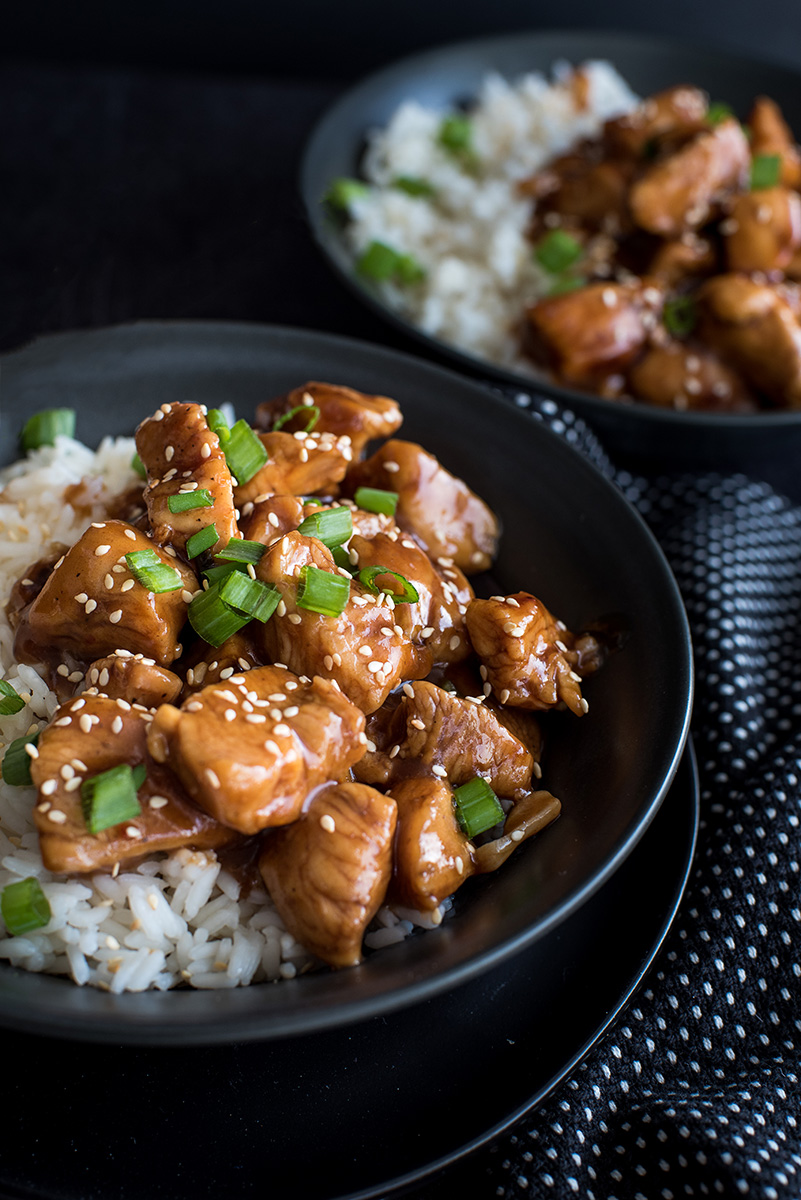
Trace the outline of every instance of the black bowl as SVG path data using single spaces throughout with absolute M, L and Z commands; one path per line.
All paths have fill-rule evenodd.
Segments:
M 425 334 L 383 302 L 375 288 L 354 270 L 353 260 L 342 235 L 342 227 L 321 201 L 333 178 L 358 175 L 367 130 L 384 125 L 402 101 L 413 98 L 431 107 L 451 106 L 472 98 L 489 70 L 512 79 L 535 69 L 547 73 L 558 59 L 576 64 L 591 58 L 610 61 L 639 95 L 646 95 L 677 83 L 694 83 L 706 89 L 714 100 L 725 101 L 744 118 L 755 96 L 767 93 L 780 104 L 791 126 L 801 135 L 801 73 L 767 63 L 658 38 L 592 31 L 522 32 L 472 40 L 415 54 L 370 76 L 346 92 L 320 120 L 306 146 L 299 185 L 312 234 L 330 264 L 363 301 L 398 328 L 421 341 L 432 354 L 451 359 L 467 371 L 529 391 L 551 396 L 576 411 L 596 430 L 617 462 L 637 468 L 741 470 L 784 486 L 793 478 L 779 467 L 801 452 L 801 411 L 767 412 L 748 415 L 673 411 L 640 404 L 621 404 L 496 366 Z
M 610 616 L 626 624 L 628 642 L 585 687 L 591 710 L 583 719 L 553 716 L 543 783 L 563 799 L 563 816 L 492 876 L 469 881 L 457 895 L 454 914 L 440 928 L 374 954 L 360 967 L 230 991 L 181 991 L 118 996 L 6 967 L 0 970 L 0 1022 L 38 1032 L 117 1042 L 194 1043 L 276 1037 L 333 1027 L 423 1000 L 485 971 L 532 943 L 576 910 L 620 865 L 654 816 L 673 779 L 687 735 L 692 693 L 692 660 L 688 625 L 676 584 L 652 534 L 611 484 L 555 435 L 460 376 L 363 343 L 287 329 L 231 323 L 141 323 L 95 332 L 50 336 L 2 360 L 4 410 L 0 462 L 16 457 L 16 434 L 29 412 L 48 406 L 72 406 L 78 410 L 78 436 L 94 446 L 104 434 L 127 433 L 160 403 L 188 398 L 214 406 L 228 400 L 247 417 L 261 400 L 313 377 L 395 395 L 405 412 L 404 436 L 421 441 L 488 500 L 504 523 L 500 554 L 494 572 L 498 587 L 535 591 L 573 629 Z

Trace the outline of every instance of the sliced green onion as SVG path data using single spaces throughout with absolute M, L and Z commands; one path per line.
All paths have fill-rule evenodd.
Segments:
M 417 590 L 403 575 L 379 565 L 359 569 L 357 579 L 370 591 L 375 594 L 387 593 L 392 598 L 395 604 L 416 602 L 419 598 Z M 379 587 L 375 579 L 389 577 L 400 582 L 401 587 L 399 591 L 395 591 L 391 586 Z
M 220 591 L 220 598 L 226 605 L 251 618 L 266 622 L 274 611 L 281 599 L 281 593 L 275 588 L 261 581 L 253 579 L 248 575 L 235 571 L 229 574 L 222 584 Z
M 14 714 L 22 710 L 25 706 L 25 702 L 15 689 L 4 680 L 0 680 L 0 715 L 4 716 Z
M 352 575 L 356 573 L 357 568 L 351 563 L 349 555 L 342 545 L 331 548 L 332 556 L 337 566 L 345 569 Z
M 203 507 L 211 507 L 214 503 L 211 493 L 206 489 L 199 489 L 190 492 L 179 493 L 168 496 L 168 507 L 171 513 L 179 513 Z
M 312 513 L 304 519 L 298 527 L 298 532 L 305 536 L 316 538 L 329 548 L 342 545 L 349 540 L 353 533 L 352 515 L 350 509 L 344 506 L 337 507 Z
M 416 197 L 431 197 L 436 194 L 433 186 L 426 179 L 410 176 L 398 176 L 392 182 L 391 186 L 402 191 L 411 196 Z
M 221 446 L 222 446 L 229 440 L 231 432 L 225 416 L 220 409 L 210 409 L 207 414 L 207 423 L 211 431 L 215 433 Z
M 354 501 L 361 510 L 393 516 L 396 510 L 399 497 L 398 493 L 367 487 L 358 487 L 354 495 Z
M 138 452 L 135 452 L 131 460 L 131 468 L 143 479 L 147 479 L 147 472 L 142 460 Z
M 125 555 L 126 564 L 134 578 L 149 591 L 158 594 L 179 589 L 185 586 L 178 571 L 174 568 L 164 563 L 153 549 L 148 548 L 140 551 L 131 552 Z
M 36 733 L 18 738 L 11 742 L 3 758 L 2 765 L 2 779 L 11 786 L 28 786 L 32 784 L 32 780 L 30 771 L 31 757 L 25 748 L 29 745 L 36 746 L 40 734 Z
M 368 185 L 357 179 L 345 177 L 340 177 L 332 181 L 324 197 L 324 202 L 336 210 L 347 212 L 353 202 L 365 198 L 370 195 L 370 189 Z
M 232 572 L 247 573 L 247 564 L 243 562 L 239 562 L 231 561 L 217 566 L 213 566 L 208 568 L 203 571 L 204 577 L 211 583 L 226 579 Z
M 663 309 L 663 322 L 669 333 L 678 338 L 686 337 L 694 329 L 697 319 L 697 311 L 694 299 L 690 296 L 674 297 L 666 302 Z
M 343 576 L 310 565 L 302 567 L 299 581 L 296 600 L 298 607 L 332 617 L 340 615 L 348 603 L 350 591 L 350 581 Z
M 140 765 L 135 772 L 128 764 L 120 764 L 87 779 L 81 785 L 81 801 L 84 818 L 88 831 L 94 834 L 140 815 L 141 809 L 136 793 L 144 778 L 144 767 Z
M 457 157 L 470 157 L 474 156 L 473 143 L 473 124 L 469 117 L 460 113 L 455 113 L 445 116 L 442 120 L 437 135 L 437 143 L 451 154 Z
M 225 456 L 230 471 L 240 485 L 247 483 L 268 460 L 268 453 L 264 445 L 256 433 L 243 418 L 235 423 L 230 432 L 230 436 L 225 445 Z
M 462 828 L 468 838 L 473 838 L 495 826 L 504 816 L 504 811 L 496 795 L 485 779 L 477 775 L 467 783 L 454 789 L 454 800 L 457 817 Z
M 193 559 L 211 547 L 220 539 L 216 529 L 216 525 L 213 523 L 204 527 L 186 540 L 186 553 L 189 560 Z
M 218 646 L 248 623 L 250 617 L 229 607 L 221 598 L 221 589 L 234 574 L 231 570 L 223 579 L 219 579 L 207 589 L 194 598 L 188 607 L 187 615 L 190 623 L 197 634 L 205 641 L 214 646 Z
M 8 932 L 13 936 L 18 936 L 47 925 L 51 918 L 51 908 L 38 880 L 33 875 L 17 882 L 5 886 L 0 897 L 0 910 Z
M 440 685 L 442 689 L 450 693 L 457 693 L 457 689 L 452 681 L 446 679 Z
M 402 284 L 411 284 L 421 281 L 426 275 L 425 269 L 413 256 L 399 252 L 385 243 L 373 240 L 357 260 L 357 270 L 363 275 L 377 282 L 386 282 L 393 279 Z
M 538 263 L 547 271 L 554 274 L 559 274 L 578 261 L 583 252 L 582 244 L 566 231 L 557 228 L 552 230 L 539 242 L 534 251 L 534 255 Z
M 398 254 L 395 269 L 395 277 L 398 282 L 407 285 L 415 284 L 422 281 L 426 276 L 426 270 L 419 261 L 409 254 Z
M 298 413 L 308 414 L 310 418 L 303 430 L 308 433 L 313 429 L 320 417 L 320 408 L 316 405 L 308 405 L 302 404 L 292 408 L 287 412 L 278 417 L 273 424 L 273 432 L 278 431 Z
M 709 124 L 716 125 L 734 115 L 731 107 L 727 104 L 723 102 L 715 102 L 710 105 L 706 115 Z
M 45 445 L 54 445 L 57 436 L 62 435 L 70 437 L 74 436 L 76 424 L 76 412 L 71 408 L 54 408 L 44 410 L 31 416 L 23 427 L 20 437 L 22 451 L 26 453 Z
M 781 156 L 777 154 L 767 155 L 755 155 L 751 163 L 750 186 L 751 190 L 759 190 L 773 187 L 778 184 L 781 172 Z
M 231 538 L 223 549 L 215 554 L 215 558 L 240 563 L 257 565 L 266 550 L 266 546 L 262 543 L 240 538 Z
M 572 276 L 566 275 L 557 279 L 548 290 L 547 295 L 550 297 L 565 294 L 584 287 L 588 284 L 588 279 L 583 276 Z

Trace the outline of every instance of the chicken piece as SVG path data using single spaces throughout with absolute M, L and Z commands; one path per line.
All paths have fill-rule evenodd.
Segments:
M 639 159 L 645 158 L 661 137 L 678 133 L 692 134 L 706 117 L 708 106 L 706 94 L 695 86 L 679 85 L 656 94 L 644 100 L 633 112 L 608 120 L 603 128 L 603 141 L 606 151 L 616 157 Z
M 45 868 L 55 872 L 84 872 L 110 867 L 121 861 L 153 852 L 190 846 L 201 849 L 220 846 L 233 840 L 236 835 L 192 804 L 174 775 L 147 754 L 147 730 L 153 716 L 145 708 L 89 691 L 64 703 L 38 738 L 38 755 L 31 761 L 31 777 L 39 792 L 34 814 Z M 82 809 L 80 785 L 86 780 L 122 763 L 134 766 L 145 763 L 147 775 L 137 794 L 142 813 L 95 834 L 88 832 Z
M 247 540 L 260 542 L 266 545 L 293 529 L 297 529 L 307 512 L 314 511 L 310 508 L 305 509 L 301 498 L 291 495 L 282 494 L 271 496 L 256 503 L 249 501 L 244 504 L 241 511 L 240 526 L 243 537 Z
M 663 297 L 659 288 L 638 281 L 624 284 L 597 283 L 541 300 L 527 309 L 526 316 L 531 337 L 530 348 L 536 360 L 547 363 L 562 380 L 578 386 L 592 386 L 599 378 L 625 368 L 634 358 L 645 343 L 650 329 L 656 324 Z
M 397 401 L 381 395 L 369 395 L 344 386 L 321 382 L 309 382 L 276 400 L 259 405 L 256 411 L 256 424 L 259 429 L 271 430 L 276 419 L 298 407 L 317 406 L 320 415 L 313 428 L 315 432 L 332 434 L 338 438 L 345 434 L 350 437 L 354 459 L 361 457 L 367 443 L 372 440 L 391 436 L 402 424 L 402 415 Z M 304 427 L 307 418 L 302 412 L 288 421 L 282 428 L 293 432 Z
M 664 346 L 653 346 L 629 369 L 628 380 L 632 394 L 638 398 L 656 406 L 674 408 L 681 411 L 692 410 L 743 412 L 757 411 L 758 406 L 755 398 L 738 373 L 732 370 L 707 348 L 669 340 Z
M 660 236 L 674 238 L 686 230 L 697 229 L 705 224 L 726 195 L 744 186 L 750 169 L 750 152 L 748 143 L 739 122 L 731 118 L 699 133 L 674 153 L 656 162 L 631 186 L 629 200 L 632 217 L 639 227 Z
M 588 704 L 582 697 L 580 685 L 581 679 L 570 659 L 571 635 L 562 622 L 556 620 L 538 598 L 528 593 L 520 592 L 510 596 L 474 600 L 468 608 L 466 618 L 469 635 L 477 654 L 486 668 L 488 681 L 501 704 L 536 710 L 551 708 L 562 702 L 578 716 L 588 711 Z
M 706 281 L 698 291 L 699 335 L 756 389 L 770 398 L 777 407 L 801 408 L 801 326 L 787 298 L 776 289 L 756 282 L 743 275 L 727 274 Z
M 233 480 L 217 435 L 209 428 L 204 407 L 193 403 L 163 404 L 154 415 L 141 423 L 136 432 L 137 450 L 149 476 L 144 495 L 154 539 L 158 545 L 171 545 L 183 555 L 188 538 L 207 526 L 214 525 L 219 536 L 211 551 L 222 549 L 232 537 L 238 536 L 233 494 Z M 211 496 L 213 505 L 175 513 L 169 511 L 170 496 L 205 489 Z
M 53 648 L 67 651 L 86 661 L 111 654 L 120 646 L 154 659 L 161 667 L 169 664 L 182 652 L 177 640 L 186 619 L 187 606 L 199 584 L 190 568 L 153 543 L 151 539 L 122 521 L 94 522 L 57 564 L 28 610 L 23 621 L 28 661 L 32 650 L 30 643 L 40 647 L 45 658 Z M 183 585 L 175 590 L 156 594 L 134 580 L 125 562 L 125 554 L 144 550 L 154 551 L 163 564 L 175 569 Z
M 183 681 L 171 671 L 157 665 L 153 659 L 118 648 L 112 655 L 99 659 L 92 663 L 86 674 L 87 683 L 97 688 L 102 694 L 114 699 L 120 698 L 152 709 L 163 703 L 170 703 L 177 699 L 183 687 Z
M 647 273 L 650 278 L 666 289 L 673 289 L 690 277 L 709 275 L 715 270 L 717 263 L 717 254 L 710 240 L 691 233 L 684 233 L 680 239 L 664 242 L 656 250 L 648 265 Z
M 801 244 L 801 196 L 782 185 L 745 192 L 735 198 L 728 219 L 721 225 L 725 236 L 725 251 L 729 270 L 770 274 L 782 273 L 787 267 Z
M 440 778 L 420 776 L 400 780 L 394 784 L 389 793 L 398 805 L 398 820 L 395 841 L 394 872 L 389 894 L 390 902 L 403 905 L 418 911 L 433 911 L 474 872 L 474 848 L 456 819 L 452 790 L 446 781 Z
M 412 771 L 416 775 L 431 774 L 458 786 L 481 774 L 498 795 L 514 798 L 529 788 L 534 760 L 522 743 L 507 730 L 490 710 L 475 700 L 463 699 L 427 681 L 404 685 L 403 695 L 369 726 L 368 736 L 376 750 L 371 749 L 368 739 L 367 753 L 354 767 L 355 778 L 375 786 L 392 786 Z
M 180 709 L 164 704 L 157 710 L 148 734 L 148 748 L 155 761 L 168 764 L 200 807 L 228 826 L 248 834 L 296 820 L 310 791 L 324 782 L 342 778 L 365 751 L 364 716 L 341 692 L 335 683 L 318 678 L 308 682 L 277 666 L 265 666 L 232 676 L 222 683 L 212 684 L 189 698 Z
M 451 559 L 458 568 L 468 574 L 486 570 L 490 565 L 496 552 L 499 533 L 498 520 L 487 505 L 462 481 L 446 470 L 435 457 L 414 443 L 394 439 L 387 442 L 373 455 L 349 470 L 342 490 L 351 497 L 361 485 L 396 492 L 399 497 L 395 517 L 398 525 L 417 539 L 433 560 Z
M 497 869 L 505 863 L 513 851 L 525 840 L 539 832 L 559 816 L 562 803 L 548 791 L 538 791 L 529 793 L 516 802 L 506 817 L 502 835 L 485 843 L 474 850 L 474 870 L 478 873 L 487 873 Z
M 281 592 L 282 601 L 269 621 L 262 626 L 262 649 L 267 660 L 280 662 L 301 675 L 318 675 L 335 681 L 344 694 L 366 714 L 380 707 L 389 693 L 404 677 L 405 671 L 411 669 L 408 642 L 402 630 L 396 629 L 396 608 L 384 595 L 376 596 L 356 580 L 351 582 L 349 599 L 342 613 L 334 618 L 297 606 L 297 594 L 300 572 L 307 566 L 337 574 L 338 570 L 330 551 L 318 540 L 292 531 L 266 550 L 256 569 L 257 578 L 273 585 Z
M 359 570 L 381 566 L 406 578 L 418 593 L 418 601 L 396 604 L 393 621 L 410 643 L 408 660 L 403 669 L 403 679 L 424 678 L 436 663 L 457 662 L 467 657 L 471 649 L 466 630 L 464 614 L 475 593 L 464 575 L 455 565 L 434 564 L 420 547 L 407 536 L 377 534 L 373 539 L 354 535 L 348 544 L 351 561 Z M 377 576 L 376 586 L 393 585 L 393 578 Z
M 597 161 L 593 145 L 585 152 L 571 152 L 556 159 L 530 180 L 523 181 L 520 186 L 521 193 L 534 195 L 538 200 L 535 213 L 536 224 L 548 226 L 545 215 L 554 213 L 571 225 L 576 224 L 585 230 L 625 231 L 631 226 L 627 200 L 634 167 L 628 163 L 608 160 Z
M 786 122 L 778 105 L 770 97 L 760 96 L 755 101 L 747 122 L 751 135 L 751 152 L 753 156 L 778 155 L 781 161 L 780 183 L 787 187 L 798 189 L 801 185 L 801 153 Z
M 184 689 L 185 696 L 213 683 L 223 682 L 231 676 L 264 664 L 264 658 L 257 647 L 252 635 L 252 623 L 232 635 L 216 648 L 199 640 L 187 659 Z
M 392 852 L 397 814 L 395 800 L 363 785 L 348 782 L 319 789 L 297 822 L 271 833 L 265 840 L 259 861 L 260 872 L 282 919 L 296 940 L 331 966 L 339 968 L 355 965 L 362 960 L 362 941 L 365 930 L 384 900 L 392 870 Z
M 260 434 L 260 439 L 268 453 L 268 461 L 245 483 L 235 488 L 236 506 L 241 510 L 250 502 L 256 503 L 273 495 L 308 495 L 330 491 L 341 481 L 353 456 L 349 437 L 317 432 L 292 434 L 280 431 Z
M 538 718 L 533 711 L 500 704 L 497 699 L 490 695 L 485 702 L 487 709 L 492 712 L 506 729 L 523 744 L 532 757 L 533 763 L 532 776 L 537 779 L 541 778 L 542 773 L 540 764 L 542 759 L 543 745 L 542 729 Z

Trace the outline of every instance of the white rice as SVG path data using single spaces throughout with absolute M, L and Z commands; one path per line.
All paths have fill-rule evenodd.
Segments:
M 288 932 L 265 890 L 258 888 L 243 897 L 238 880 L 223 869 L 214 852 L 183 849 L 154 857 L 129 870 L 123 863 L 117 876 L 100 872 L 85 876 L 56 876 L 44 869 L 32 815 L 37 792 L 31 787 L 12 787 L 0 780 L 0 888 L 31 876 L 37 877 L 52 909 L 49 924 L 23 936 L 9 937 L 0 918 L 0 959 L 29 970 L 70 976 L 77 984 L 91 984 L 113 992 L 167 989 L 183 984 L 201 988 L 225 988 L 289 978 L 320 964 Z M 55 447 L 40 449 L 0 473 L 0 675 L 28 702 L 20 713 L 0 719 L 0 758 L 12 740 L 44 727 L 58 705 L 56 696 L 32 667 L 16 663 L 13 656 L 13 634 L 4 610 L 12 586 L 35 561 L 74 543 L 91 522 L 104 518 L 107 501 L 136 481 L 130 465 L 135 446 L 132 438 L 106 439 L 95 453 L 75 440 L 60 436 Z M 375 949 L 406 937 L 415 925 L 438 924 L 448 902 L 435 915 L 381 910 L 364 944 Z M 67 500 L 64 489 L 91 480 L 96 496 L 91 509 L 78 512 Z
M 400 105 L 386 127 L 369 133 L 362 175 L 372 185 L 369 194 L 350 203 L 345 237 L 357 257 L 375 240 L 413 257 L 427 271 L 424 281 L 407 287 L 388 282 L 377 285 L 385 302 L 428 334 L 476 356 L 532 375 L 535 369 L 521 356 L 519 332 L 524 308 L 542 296 L 551 284 L 533 257 L 526 231 L 531 215 L 531 200 L 520 196 L 516 185 L 579 139 L 596 134 L 605 120 L 632 110 L 639 100 L 609 63 L 597 61 L 583 65 L 589 81 L 588 106 L 579 110 L 568 82 L 572 69 L 565 63 L 555 65 L 552 83 L 541 73 L 530 73 L 513 82 L 489 73 L 470 111 L 478 169 L 469 172 L 437 142 L 445 110 L 427 108 L 412 99 Z M 411 196 L 391 184 L 403 176 L 424 180 L 433 188 L 434 196 Z

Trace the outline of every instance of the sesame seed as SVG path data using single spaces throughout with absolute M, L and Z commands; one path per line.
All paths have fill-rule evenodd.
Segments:
M 128 837 L 132 839 L 137 839 L 143 836 L 141 831 L 135 826 L 131 825 L 126 827 L 125 832 Z
M 483 693 L 485 697 L 491 696 L 492 688 L 488 682 L 483 685 Z
M 532 768 L 532 773 L 536 778 L 540 779 L 542 776 L 542 771 L 540 765 L 535 761 Z
M 615 307 L 617 303 L 617 295 L 612 288 L 604 288 L 602 292 L 602 301 L 604 305 L 609 308 Z
M 85 613 L 88 615 L 92 613 L 97 607 L 97 602 L 93 599 L 89 599 L 85 605 Z
M 167 806 L 169 802 L 167 798 L 159 795 L 155 795 L 150 797 L 148 804 L 150 808 L 159 809 Z
M 416 717 L 411 719 L 410 724 L 414 727 L 419 730 L 424 730 L 426 727 L 424 722 L 420 718 Z
M 275 724 L 273 731 L 276 736 L 288 736 L 292 733 L 290 727 L 284 723 Z
M 71 705 L 70 710 L 72 712 L 78 711 L 84 707 L 86 702 L 84 698 L 80 698 Z
M 523 831 L 518 829 L 513 831 L 510 836 L 512 841 L 516 842 L 520 842 L 523 838 Z
M 91 733 L 92 725 L 91 717 L 87 714 L 82 714 L 79 720 L 79 726 L 84 733 Z
M 384 462 L 383 466 L 386 472 L 395 473 L 399 471 L 400 467 L 398 463 L 394 461 L 390 460 Z
M 581 698 L 580 703 L 583 713 L 587 713 L 589 709 L 589 705 L 587 700 L 585 698 Z
M 236 720 L 237 714 L 235 710 L 231 708 L 229 708 L 224 711 L 224 719 L 228 722 L 232 722 Z
M 109 615 L 109 622 L 115 624 L 119 623 L 122 618 L 123 613 L 121 609 L 117 609 Z
M 124 535 L 130 540 L 135 541 L 137 540 L 137 536 L 134 530 L 127 527 L 124 531 Z
M 308 451 L 304 446 L 299 453 L 299 460 L 304 463 L 308 462 Z
M 461 643 L 461 638 L 457 635 L 455 635 L 450 638 L 449 643 L 449 647 L 451 651 L 455 651 L 459 647 Z
M 72 721 L 72 718 L 68 716 L 65 716 L 54 721 L 54 725 L 60 727 L 65 727 L 70 725 Z
M 232 677 L 234 673 L 234 667 L 227 667 L 220 671 L 220 679 L 224 680 L 228 679 Z
M 503 689 L 501 692 L 499 697 L 501 704 L 506 704 L 509 698 L 510 694 L 509 689 Z
M 293 613 L 289 615 L 288 620 L 293 624 L 300 624 L 302 619 L 300 615 L 301 614 Z
M 324 814 L 320 819 L 320 825 L 325 831 L 333 833 L 335 830 L 335 823 L 333 818 L 328 814 Z
M 395 744 L 389 752 L 389 758 L 394 759 L 398 754 L 400 750 L 400 744 Z
M 131 706 L 128 702 L 121 698 L 116 699 L 116 705 L 124 711 L 131 711 Z
M 245 718 L 246 722 L 254 724 L 260 724 L 265 723 L 267 719 L 265 715 L 260 713 L 247 714 Z
M 440 765 L 434 765 L 432 768 L 432 772 L 436 775 L 442 778 L 447 778 L 447 772 L 445 768 Z
M 48 779 L 41 784 L 40 791 L 42 795 L 51 795 L 57 790 L 58 784 L 57 779 Z
M 195 701 L 190 703 L 185 706 L 185 711 L 190 712 L 196 712 L 202 710 L 203 706 L 202 702 Z
M 383 669 L 384 664 L 376 660 L 374 660 L 368 663 L 367 668 L 368 672 L 374 674 Z
M 333 658 L 328 654 L 324 656 L 323 662 L 326 670 L 331 671 L 334 665 Z
M 96 547 L 94 552 L 95 556 L 100 557 L 105 555 L 110 552 L 111 548 L 110 544 L 101 544 Z
M 211 768 L 206 768 L 205 771 L 206 778 L 212 787 L 217 788 L 221 787 L 219 778 Z
M 421 630 L 420 637 L 422 639 L 426 639 L 432 636 L 434 632 L 434 628 L 429 626 Z
M 277 743 L 273 739 L 268 739 L 264 744 L 264 748 L 278 756 L 281 752 Z
M 115 879 L 118 875 L 120 870 L 120 863 L 116 862 L 113 867 L 111 873 L 111 877 Z
M 359 647 L 358 652 L 361 656 L 369 658 L 373 652 L 371 647 L 365 644 Z
M 84 592 L 80 592 L 74 596 L 74 600 L 78 603 L 82 605 L 86 603 L 88 599 L 88 595 Z
M 47 814 L 48 819 L 54 823 L 59 824 L 64 824 L 67 820 L 67 816 L 63 811 L 56 809 L 50 809 Z
M 294 706 L 288 706 L 285 710 L 284 715 L 291 718 L 299 714 L 299 710 L 298 706 L 292 705 Z
M 70 793 L 78 789 L 82 784 L 81 777 L 77 775 L 65 783 L 65 791 Z
M 39 752 L 38 748 L 35 744 L 31 743 L 26 743 L 24 747 L 25 752 L 33 759 L 39 758 Z

